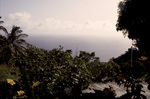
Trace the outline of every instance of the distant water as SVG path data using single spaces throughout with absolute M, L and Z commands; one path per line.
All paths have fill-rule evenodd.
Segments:
M 70 49 L 73 51 L 73 55 L 74 57 L 77 53 L 78 55 L 80 51 L 86 51 L 92 53 L 90 52 L 95 52 L 96 57 L 99 57 L 101 61 L 105 62 L 109 61 L 109 59 L 113 57 L 117 57 L 126 52 L 130 46 L 131 45 L 129 40 L 126 38 L 108 38 L 104 37 L 88 36 L 73 36 L 61 35 L 57 36 L 47 35 L 31 35 L 27 38 L 27 42 L 28 42 L 40 48 L 42 48 L 50 50 L 54 48 L 59 48 L 59 44 L 60 45 L 65 48 L 63 50 Z
M 102 83 L 96 82 L 98 83 L 94 83 L 89 86 L 89 89 L 84 90 L 83 93 L 94 93 L 94 90 L 91 89 L 103 90 L 105 88 L 109 88 L 109 85 L 111 85 L 113 89 L 114 89 L 116 93 L 116 97 L 119 97 L 126 93 L 126 90 L 123 85 L 119 86 L 119 85 L 116 84 L 118 83 L 112 82 Z M 143 92 L 140 93 L 144 95 L 148 98 L 146 99 L 150 99 L 150 92 L 147 88 L 148 84 L 144 82 L 141 84 L 143 85 L 143 89 L 141 89 L 145 91 L 145 93 Z

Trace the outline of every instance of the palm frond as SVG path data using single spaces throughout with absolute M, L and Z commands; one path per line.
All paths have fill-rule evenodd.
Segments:
M 27 37 L 29 35 L 25 34 L 20 34 L 15 38 L 17 39 L 24 38 L 22 37 Z
M 4 36 L 0 35 L 0 45 L 5 45 L 7 42 L 7 38 Z
M 21 31 L 20 27 L 16 26 L 13 26 L 11 31 L 10 36 L 13 37 L 18 36 L 19 33 L 22 33 L 22 29 Z
M 0 26 L 0 30 L 4 31 L 8 37 L 8 32 L 6 28 L 2 26 Z
M 0 21 L 0 24 L 4 23 L 4 21 Z
M 23 44 L 27 42 L 23 39 L 19 39 L 15 41 L 15 43 L 19 44 Z

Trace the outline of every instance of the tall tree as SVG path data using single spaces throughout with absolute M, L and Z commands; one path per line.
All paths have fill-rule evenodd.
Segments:
M 0 30 L 1 30 L 6 34 L 4 35 L 0 34 L 0 51 L 1 55 L 0 57 L 4 60 L 8 61 L 12 58 L 15 57 L 24 51 L 25 48 L 26 50 L 26 45 L 28 45 L 28 44 L 23 38 L 23 37 L 27 37 L 29 35 L 22 33 L 23 31 L 19 28 L 21 27 L 15 26 L 13 26 L 11 31 L 10 34 L 4 26 L 0 26 Z
M 150 47 L 148 46 L 149 44 L 149 35 L 150 33 L 147 31 L 149 31 L 150 21 L 150 13 L 149 15 L 150 10 L 149 1 L 147 0 L 122 0 L 118 5 L 118 18 L 116 26 L 117 31 L 122 31 L 125 36 L 127 35 L 129 39 L 135 40 L 141 52 L 142 52 L 149 55 L 150 57 Z

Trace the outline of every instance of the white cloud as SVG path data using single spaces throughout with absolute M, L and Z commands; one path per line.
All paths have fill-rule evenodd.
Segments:
M 26 12 L 19 12 L 11 14 L 10 14 L 6 17 L 4 21 L 6 26 L 9 27 L 13 26 L 11 25 L 16 25 L 22 27 L 23 29 L 27 29 L 28 30 L 34 28 L 34 27 L 36 24 L 36 22 L 33 22 L 31 19 L 31 14 L 30 14 Z
M 97 31 L 101 30 L 112 31 L 113 28 L 114 30 L 114 24 L 113 22 L 109 20 L 99 21 L 94 21 L 88 20 L 82 23 L 78 23 L 71 21 L 63 21 L 53 18 L 48 18 L 42 22 L 40 22 L 38 28 L 44 29 L 55 30 L 67 30 L 67 29 L 75 31 L 78 30 L 76 31 L 89 30 L 99 30 Z
M 87 20 L 84 25 L 85 28 L 88 29 L 95 30 L 99 30 L 112 31 L 114 28 L 114 23 L 113 22 L 109 20 L 99 21 L 93 21 L 95 22 L 88 20 Z
M 63 31 L 68 31 L 74 33 L 76 32 L 77 33 L 81 34 L 81 32 L 84 33 L 89 34 L 94 32 L 96 33 L 105 32 L 110 32 L 115 31 L 115 24 L 110 20 L 100 20 L 94 21 L 90 20 L 86 20 L 83 22 L 78 23 L 73 21 L 65 21 L 57 19 L 53 17 L 48 18 L 44 20 L 33 20 L 30 13 L 26 12 L 18 12 L 16 13 L 10 14 L 6 17 L 4 21 L 5 21 L 5 25 L 8 26 L 16 25 L 21 27 L 24 31 L 28 30 L 28 31 L 32 30 L 37 31 L 42 31 L 42 33 L 45 32 L 45 34 L 48 34 L 48 31 L 58 31 L 62 32 Z M 68 33 L 66 32 L 66 34 L 70 34 Z M 104 34 L 107 35 L 106 33 Z M 60 34 L 62 33 L 58 33 Z

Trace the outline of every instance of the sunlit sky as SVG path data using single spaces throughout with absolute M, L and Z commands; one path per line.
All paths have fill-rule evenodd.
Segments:
M 80 51 L 80 50 L 90 52 L 95 52 L 96 56 L 100 57 L 100 61 L 108 61 L 110 58 L 119 56 L 127 51 L 131 45 L 131 41 L 120 32 L 117 32 L 115 26 L 118 16 L 117 11 L 117 7 L 120 0 L 0 0 L 0 15 L 5 23 L 3 25 L 9 29 L 14 25 L 20 26 L 24 33 L 28 34 L 27 41 L 34 45 L 40 48 L 50 49 L 57 48 L 61 45 L 66 49 L 72 49 L 76 53 Z

